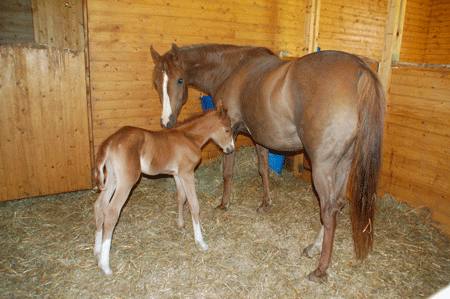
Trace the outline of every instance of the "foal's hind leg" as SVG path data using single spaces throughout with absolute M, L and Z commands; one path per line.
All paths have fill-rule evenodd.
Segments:
M 110 202 L 106 207 L 104 212 L 105 214 L 103 237 L 100 257 L 98 265 L 103 271 L 107 275 L 111 274 L 113 273 L 109 266 L 110 256 L 110 250 L 112 235 L 120 214 L 122 208 L 127 199 L 131 189 L 134 184 L 124 184 L 119 181 L 117 188 Z
M 257 153 L 258 159 L 258 167 L 259 173 L 262 179 L 263 185 L 263 198 L 262 202 L 260 206 L 257 210 L 259 212 L 269 212 L 269 206 L 271 203 L 269 188 L 269 165 L 268 156 L 269 150 L 261 145 L 256 144 Z
M 105 214 L 105 210 L 116 188 L 116 177 L 109 160 L 106 161 L 107 166 L 110 170 L 107 175 L 105 185 L 98 198 L 94 205 L 95 219 L 96 227 L 94 249 L 94 256 L 100 258 L 101 251 L 102 247 L 103 231 L 104 218 Z

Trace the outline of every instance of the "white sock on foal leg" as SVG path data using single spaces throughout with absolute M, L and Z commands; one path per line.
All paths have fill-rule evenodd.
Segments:
M 200 222 L 197 225 L 194 220 L 195 219 L 192 219 L 193 221 L 194 235 L 195 241 L 200 247 L 202 251 L 204 251 L 208 249 L 208 245 L 204 242 L 201 231 Z
M 111 239 L 108 239 L 103 242 L 101 252 L 100 258 L 98 264 L 99 266 L 107 276 L 113 273 L 109 266 L 109 257 L 110 253 Z
M 94 255 L 95 256 L 98 258 L 100 258 L 101 253 L 102 249 L 102 242 L 103 230 L 101 230 L 95 233 Z

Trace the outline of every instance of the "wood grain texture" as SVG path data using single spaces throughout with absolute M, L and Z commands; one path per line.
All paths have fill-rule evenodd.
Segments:
M 0 98 L 0 122 L 2 129 L 0 133 L 1 177 L 0 200 L 7 200 L 87 189 L 91 189 L 91 174 L 88 120 L 85 86 L 84 53 L 52 47 L 31 45 L 2 45 L 0 49 L 1 53 Z

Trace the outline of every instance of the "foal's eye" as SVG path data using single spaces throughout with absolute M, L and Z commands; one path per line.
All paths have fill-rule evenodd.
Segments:
M 182 84 L 183 83 L 183 79 L 179 78 L 181 79 L 178 79 L 178 84 Z

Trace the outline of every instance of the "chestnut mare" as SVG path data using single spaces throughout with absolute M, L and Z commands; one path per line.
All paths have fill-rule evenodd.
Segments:
M 193 222 L 195 242 L 199 245 L 201 250 L 209 248 L 203 240 L 199 220 L 199 206 L 195 190 L 194 171 L 201 158 L 201 148 L 210 138 L 216 143 L 228 154 L 234 151 L 234 142 L 229 120 L 222 108 L 221 100 L 216 110 L 208 112 L 201 116 L 192 119 L 169 130 L 163 131 L 150 131 L 134 127 L 123 127 L 109 137 L 101 144 L 96 158 L 95 169 L 95 178 L 97 186 L 101 193 L 95 204 L 95 218 L 96 226 L 94 254 L 99 260 L 98 265 L 107 276 L 112 273 L 109 264 L 109 257 L 112 234 L 123 206 L 127 199 L 132 188 L 140 178 L 141 172 L 148 175 L 168 174 L 174 176 L 177 190 L 178 206 L 178 227 L 184 231 L 183 207 L 187 198 Z M 106 183 L 104 176 L 104 167 L 106 167 Z
M 193 86 L 209 94 L 215 99 L 226 99 L 223 104 L 230 117 L 234 138 L 238 132 L 245 132 L 251 135 L 256 145 L 264 192 L 262 204 L 259 210 L 266 211 L 270 203 L 268 184 L 268 149 L 287 151 L 305 150 L 311 161 L 313 182 L 319 198 L 321 212 L 322 228 L 314 243 L 305 248 L 304 254 L 310 257 L 317 253 L 321 253 L 318 266 L 308 277 L 317 282 L 326 281 L 331 259 L 334 235 L 339 212 L 345 203 L 348 183 L 351 206 L 353 236 L 357 258 L 365 258 L 372 246 L 375 199 L 379 176 L 385 109 L 385 95 L 379 79 L 369 66 L 356 56 L 342 52 L 328 51 L 317 52 L 291 61 L 283 61 L 268 49 L 259 47 L 206 44 L 179 48 L 173 43 L 172 49 L 163 55 L 159 55 L 151 46 L 151 53 L 155 64 L 154 73 L 154 83 L 158 91 L 163 108 L 161 122 L 164 128 L 175 123 L 180 108 L 186 100 L 189 86 Z M 228 208 L 234 157 L 233 153 L 224 156 L 224 191 L 220 210 Z

